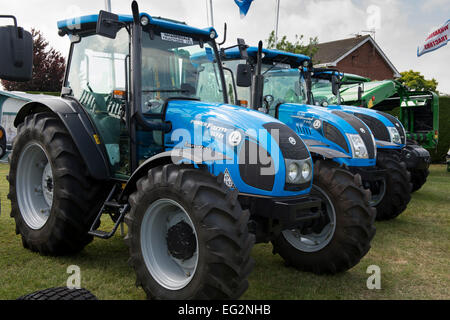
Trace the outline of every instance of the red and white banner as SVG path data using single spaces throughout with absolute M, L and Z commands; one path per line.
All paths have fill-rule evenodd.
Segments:
M 422 45 L 417 48 L 417 55 L 418 57 L 424 54 L 435 50 L 447 44 L 450 38 L 450 20 L 448 20 L 443 26 L 430 33 Z

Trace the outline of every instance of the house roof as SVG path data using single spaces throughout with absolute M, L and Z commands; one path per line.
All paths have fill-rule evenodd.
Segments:
M 401 75 L 392 63 L 387 57 L 378 45 L 369 34 L 364 36 L 361 36 L 318 44 L 318 49 L 314 56 L 314 60 L 318 62 L 317 67 L 332 66 L 336 66 L 338 62 L 342 60 L 354 51 L 369 41 L 379 53 L 380 55 L 386 62 L 392 70 L 394 74 L 394 77 L 400 77 Z

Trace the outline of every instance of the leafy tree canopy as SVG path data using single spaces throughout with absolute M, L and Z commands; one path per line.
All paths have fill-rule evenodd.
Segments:
M 297 54 L 302 54 L 308 56 L 312 58 L 317 51 L 318 39 L 317 37 L 309 38 L 309 43 L 307 44 L 304 43 L 304 35 L 295 35 L 295 39 L 293 43 L 287 40 L 287 36 L 283 36 L 282 38 L 278 40 L 277 44 L 275 46 L 275 33 L 276 32 L 272 31 L 269 36 L 269 37 L 266 41 L 266 47 L 270 49 L 276 49 Z
M 398 79 L 402 84 L 408 87 L 413 90 L 421 91 L 425 90 L 437 92 L 437 88 L 438 82 L 433 78 L 430 80 L 426 80 L 424 76 L 419 72 L 414 71 L 412 70 L 408 70 L 410 71 L 405 71 L 400 73 L 402 77 Z

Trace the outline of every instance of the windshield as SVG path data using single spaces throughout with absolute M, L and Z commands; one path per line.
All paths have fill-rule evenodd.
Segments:
M 281 67 L 268 64 L 262 64 L 262 74 L 264 74 L 264 88 L 263 95 L 265 96 L 270 95 L 274 97 L 272 105 L 276 105 L 280 103 L 296 103 L 303 104 L 307 101 L 305 81 L 298 69 L 288 69 L 285 67 Z
M 148 33 L 144 31 L 142 41 L 142 113 L 161 113 L 164 102 L 170 98 L 192 98 L 208 102 L 224 102 L 223 85 L 219 66 L 214 48 L 214 44 L 209 42 L 200 43 L 199 39 L 163 32 Z
M 324 103 L 331 104 L 335 104 L 337 101 L 337 97 L 333 95 L 332 90 L 332 85 L 330 80 L 329 79 L 325 79 L 317 78 L 312 77 L 312 80 L 311 91 L 314 98 L 314 103 L 317 105 L 323 105 Z

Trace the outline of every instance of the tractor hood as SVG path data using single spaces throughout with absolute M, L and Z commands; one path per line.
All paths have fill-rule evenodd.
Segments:
M 292 186 L 288 181 L 286 167 L 292 160 L 301 163 L 308 161 L 312 167 L 309 151 L 300 137 L 290 128 L 276 119 L 256 111 L 226 104 L 201 102 L 193 100 L 172 100 L 167 103 L 165 120 L 172 124 L 172 130 L 164 135 L 164 144 L 166 149 L 186 149 L 214 156 L 203 158 L 204 162 L 214 174 L 224 173 L 229 182 L 229 186 L 237 188 L 241 193 L 264 195 L 294 196 L 308 192 L 311 184 L 310 178 L 304 181 L 297 181 Z
M 295 130 L 304 140 L 308 147 L 313 148 L 315 147 L 328 148 L 339 151 L 343 155 L 336 158 L 347 158 L 343 162 L 353 166 L 367 166 L 375 164 L 376 148 L 373 136 L 369 127 L 356 117 L 350 114 L 337 110 L 330 111 L 322 107 L 300 104 L 285 103 L 278 106 L 277 111 L 277 118 L 284 123 Z M 359 140 L 360 144 L 364 144 L 366 150 L 361 154 L 359 148 L 358 150 L 351 138 Z
M 371 130 L 376 140 L 378 148 L 382 148 L 399 149 L 404 147 L 406 143 L 406 133 L 404 128 L 400 121 L 395 117 L 386 113 L 366 108 L 342 105 L 330 105 L 327 109 L 338 110 L 354 115 L 364 122 Z

